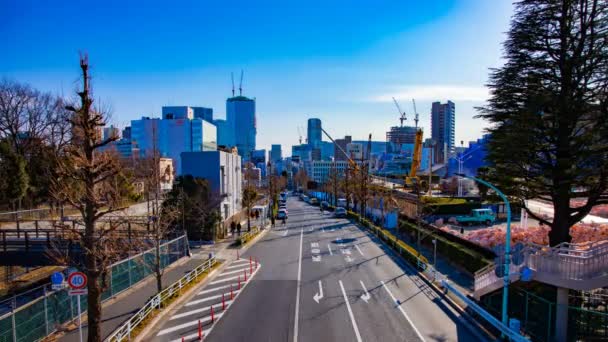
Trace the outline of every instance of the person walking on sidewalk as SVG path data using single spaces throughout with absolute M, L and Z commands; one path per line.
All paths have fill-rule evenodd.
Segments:
M 237 233 L 240 237 L 241 233 L 241 227 L 242 229 L 241 224 L 239 221 L 239 224 L 238 222 L 236 226 L 237 230 Z
M 233 220 L 230 225 L 231 231 L 231 235 L 234 236 L 236 228 L 236 224 Z

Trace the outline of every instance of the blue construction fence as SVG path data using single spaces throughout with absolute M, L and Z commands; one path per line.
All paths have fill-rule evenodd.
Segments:
M 77 318 L 79 313 L 77 309 L 77 300 L 75 296 L 69 296 L 67 289 L 56 291 L 50 290 L 50 284 L 43 287 L 44 295 L 26 304 L 16 307 L 16 298 L 0 303 L 0 307 L 9 306 L 7 312 L 0 317 L 0 342 L 28 342 L 41 340 L 50 334 L 58 330 L 60 326 Z M 109 278 L 110 285 L 102 295 L 102 301 L 106 301 L 131 287 L 154 273 L 155 255 L 153 248 L 116 263 L 111 266 Z M 188 254 L 188 237 L 184 235 L 175 239 L 166 242 L 161 245 L 161 268 L 165 268 Z M 81 300 L 81 313 L 86 312 L 87 306 L 87 295 L 82 295 Z

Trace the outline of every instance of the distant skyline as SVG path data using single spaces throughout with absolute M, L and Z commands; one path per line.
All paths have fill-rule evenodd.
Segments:
M 298 125 L 305 139 L 308 118 L 321 118 L 324 127 L 336 139 L 350 134 L 354 140 L 365 140 L 370 132 L 374 140 L 383 140 L 390 126 L 399 125 L 398 114 L 391 97 L 396 97 L 407 114 L 406 125 L 413 125 L 412 98 L 415 98 L 425 139 L 430 137 L 430 110 L 432 102 L 451 100 L 456 103 L 456 145 L 480 138 L 487 123 L 473 117 L 488 95 L 486 86 L 489 68 L 501 66 L 502 45 L 513 9 L 510 1 L 454 0 L 428 2 L 414 1 L 378 1 L 370 5 L 352 1 L 289 3 L 276 1 L 215 3 L 184 1 L 177 3 L 154 1 L 124 3 L 116 0 L 83 4 L 76 1 L 49 2 L 0 0 L 0 31 L 6 48 L 0 56 L 0 78 L 9 78 L 58 94 L 71 95 L 77 84 L 79 51 L 87 51 L 91 60 L 95 98 L 114 108 L 111 123 L 121 127 L 142 116 L 160 116 L 162 105 L 183 105 L 212 107 L 216 118 L 225 118 L 225 99 L 231 95 L 230 73 L 234 71 L 237 94 L 240 70 L 244 69 L 243 95 L 256 98 L 258 135 L 256 148 L 270 150 L 271 144 L 281 144 L 285 155 L 290 154 L 290 146 L 298 143 Z

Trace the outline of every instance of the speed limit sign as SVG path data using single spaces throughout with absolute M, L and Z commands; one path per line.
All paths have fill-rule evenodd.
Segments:
M 82 272 L 74 272 L 70 274 L 67 279 L 67 282 L 70 288 L 69 295 L 81 295 L 87 293 L 86 284 L 87 286 L 87 279 L 86 275 Z

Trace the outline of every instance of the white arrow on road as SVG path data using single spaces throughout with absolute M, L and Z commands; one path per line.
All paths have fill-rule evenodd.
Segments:
M 333 252 L 331 248 L 330 244 L 327 245 L 330 255 L 333 255 Z
M 367 303 L 371 297 L 371 296 L 365 286 L 363 282 L 361 280 L 360 282 L 363 288 L 364 292 L 365 293 L 361 295 L 360 298 Z
M 318 304 L 319 302 L 319 300 L 323 298 L 323 294 L 322 283 L 320 279 L 319 282 L 319 292 L 314 295 L 313 298 Z
M 312 261 L 315 262 L 320 262 L 321 260 L 321 256 L 319 255 L 313 255 L 312 257 Z

